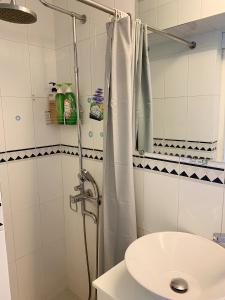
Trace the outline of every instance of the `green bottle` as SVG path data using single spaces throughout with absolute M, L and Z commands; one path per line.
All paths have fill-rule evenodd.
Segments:
M 65 96 L 62 90 L 62 86 L 63 86 L 62 84 L 58 84 L 56 85 L 57 87 L 57 93 L 55 98 L 56 102 L 57 121 L 58 124 L 64 124 L 64 104 Z
M 73 92 L 72 91 L 72 83 L 65 83 L 66 89 L 65 97 L 64 102 L 64 108 L 65 124 L 68 125 L 73 125 L 77 123 L 77 113 L 75 96 Z

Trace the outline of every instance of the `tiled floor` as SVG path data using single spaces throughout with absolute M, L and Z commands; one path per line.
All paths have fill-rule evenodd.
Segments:
M 71 291 L 67 290 L 64 291 L 58 295 L 59 296 L 53 298 L 52 300 L 77 300 L 79 299 L 75 296 L 74 295 Z

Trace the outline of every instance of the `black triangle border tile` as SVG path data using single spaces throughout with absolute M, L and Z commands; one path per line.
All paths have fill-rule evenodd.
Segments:
M 190 163 L 183 163 L 179 166 L 183 166 L 181 171 L 179 172 L 176 166 L 180 165 L 178 160 L 173 160 L 168 157 L 163 159 L 159 158 L 147 157 L 139 155 L 134 155 L 135 160 L 132 167 L 142 169 L 148 171 L 152 171 L 159 172 L 165 174 L 179 176 L 192 179 L 194 180 L 198 180 L 216 184 L 224 184 L 221 174 L 225 170 L 221 168 L 216 168 L 208 166 L 203 166 L 192 164 L 191 165 L 205 171 L 199 177 L 199 172 L 193 171 L 189 176 L 185 165 L 190 167 Z M 50 146 L 25 149 L 19 149 L 12 151 L 8 151 L 1 153 L 0 160 L 0 164 L 9 162 L 18 161 L 29 159 L 54 155 L 63 154 L 73 156 L 77 156 L 79 155 L 77 146 L 58 144 L 60 145 L 50 145 Z M 99 161 L 103 161 L 103 151 L 96 149 L 84 148 L 83 158 L 88 159 Z M 173 145 L 170 140 L 164 144 L 163 141 L 159 141 L 154 144 L 156 144 L 165 147 L 164 145 L 166 144 L 169 148 L 179 149 L 183 147 L 182 143 L 178 144 L 179 141 L 174 141 Z M 212 152 L 217 147 L 204 145 L 196 145 L 193 149 L 200 151 L 204 147 L 205 151 L 209 150 L 210 147 Z M 211 176 L 207 176 L 207 169 L 213 170 L 217 171 Z M 176 157 L 176 150 L 174 153 L 168 154 Z

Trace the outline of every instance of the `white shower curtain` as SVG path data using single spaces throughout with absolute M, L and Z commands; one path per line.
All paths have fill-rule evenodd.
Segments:
M 127 15 L 126 17 L 114 20 L 107 25 L 107 32 L 108 36 L 106 58 L 105 104 L 104 129 L 105 136 L 104 141 L 104 162 L 103 211 L 103 237 L 104 257 L 103 268 L 105 272 L 123 259 L 125 251 L 130 244 L 137 238 L 136 225 L 136 217 L 133 172 L 133 147 L 132 130 L 133 124 L 132 120 L 133 102 L 133 31 L 131 18 Z

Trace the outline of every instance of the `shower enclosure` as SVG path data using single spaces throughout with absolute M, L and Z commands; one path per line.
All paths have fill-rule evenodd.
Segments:
M 91 281 L 98 276 L 98 235 L 100 196 L 99 191 L 102 155 L 102 126 L 97 125 L 101 131 L 99 147 L 87 147 L 82 147 L 81 124 L 80 113 L 81 103 L 79 89 L 78 46 L 76 27 L 86 22 L 86 16 L 74 12 L 72 0 L 70 4 L 60 1 L 53 1 L 49 3 L 43 0 L 38 1 L 34 0 L 26 3 L 29 8 L 20 5 L 22 1 L 12 1 L 8 3 L 0 3 L 0 12 L 1 26 L 6 28 L 6 34 L 10 35 L 10 31 L 13 25 L 16 33 L 21 31 L 28 32 L 28 41 L 24 38 L 24 49 L 28 48 L 29 70 L 24 65 L 26 76 L 29 71 L 31 75 L 31 101 L 23 102 L 24 108 L 31 105 L 34 113 L 33 121 L 40 124 L 34 124 L 34 145 L 29 142 L 23 147 L 19 143 L 12 146 L 4 144 L 1 154 L 3 157 L 0 172 L 1 190 L 3 194 L 4 222 L 6 233 L 12 300 L 50 299 L 92 299 L 96 298 L 95 292 L 91 293 Z M 47 101 L 41 98 L 47 96 L 44 91 L 35 90 L 39 83 L 44 81 L 46 86 L 50 80 L 56 80 L 55 68 L 63 61 L 63 65 L 57 73 L 58 81 L 73 81 L 76 96 L 78 121 L 76 127 L 49 128 L 44 122 L 43 116 L 45 112 Z M 65 46 L 55 49 L 53 43 L 49 46 L 46 41 L 45 28 L 53 34 L 52 26 L 64 26 L 64 21 L 68 24 L 67 33 L 72 33 L 72 39 L 65 40 Z M 12 100 L 6 97 L 1 103 L 1 112 L 4 116 L 4 124 L 1 128 L 7 127 L 8 114 L 16 112 L 15 119 L 18 123 L 23 121 L 27 117 L 18 105 L 14 110 L 8 108 Z M 67 58 L 70 73 L 61 75 Z M 38 30 L 41 42 L 36 45 L 34 40 Z M 9 70 L 9 75 L 14 79 L 11 72 L 17 73 L 16 65 Z M 61 53 L 67 50 L 67 55 L 60 61 Z M 13 199 L 9 209 L 5 204 L 9 199 Z M 10 196 L 4 191 L 9 182 Z M 2 47 L 1 57 L 5 56 L 6 50 Z M 56 45 L 59 38 L 60 33 L 56 32 Z M 44 59 L 44 63 L 39 67 L 39 59 Z M 17 191 L 18 202 L 12 194 L 16 195 L 13 190 Z M 11 66 L 6 57 L 5 65 Z M 40 31 L 42 21 L 46 25 Z M 44 134 L 38 142 L 39 133 Z M 41 80 L 38 70 L 44 75 Z M 10 135 L 15 141 L 15 132 Z M 21 52 L 17 60 L 23 59 Z M 19 73 L 16 80 L 21 82 Z M 15 23 L 11 26 L 4 22 Z M 9 44 L 11 52 L 14 47 Z M 45 76 L 50 69 L 50 75 Z M 34 72 L 39 77 L 34 78 Z M 15 181 L 15 187 L 10 185 Z M 28 128 L 24 129 L 28 135 Z M 69 137 L 65 143 L 65 136 Z M 60 199 L 64 197 L 64 204 Z M 65 4 L 64 8 L 58 5 Z M 28 200 L 29 197 L 37 200 Z M 3 109 L 2 102 L 6 104 Z M 45 133 L 50 139 L 44 137 Z

